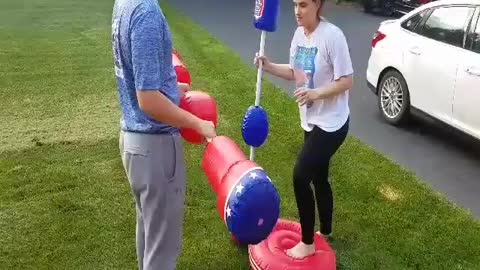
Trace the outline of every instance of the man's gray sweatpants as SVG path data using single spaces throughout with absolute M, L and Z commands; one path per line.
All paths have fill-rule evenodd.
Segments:
M 183 143 L 180 135 L 158 135 L 121 132 L 119 143 L 123 164 L 135 199 L 137 220 L 136 235 L 136 242 L 139 270 L 175 270 L 182 246 L 183 223 L 186 181 L 186 173 L 183 150 Z

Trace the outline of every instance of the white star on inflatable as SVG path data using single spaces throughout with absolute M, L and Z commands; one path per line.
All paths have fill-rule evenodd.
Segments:
M 263 218 L 259 218 L 258 223 L 257 221 L 257 226 L 262 226 L 264 223 L 264 219 Z
M 251 176 L 254 180 L 257 176 L 258 175 L 254 172 L 251 172 L 250 174 L 250 178 Z
M 227 217 L 230 217 L 231 215 L 231 210 L 228 206 L 226 211 L 227 213 Z
M 237 193 L 241 193 L 244 187 L 242 185 L 238 185 L 237 187 L 236 185 L 236 191 Z

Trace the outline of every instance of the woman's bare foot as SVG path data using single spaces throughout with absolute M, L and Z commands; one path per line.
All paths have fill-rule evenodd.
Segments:
M 332 233 L 331 233 L 327 235 L 322 234 L 320 231 L 317 231 L 316 234 L 317 234 L 325 239 L 329 239 L 332 235 Z
M 302 259 L 315 253 L 315 244 L 308 245 L 300 241 L 297 245 L 287 251 L 287 255 L 293 258 L 298 259 Z

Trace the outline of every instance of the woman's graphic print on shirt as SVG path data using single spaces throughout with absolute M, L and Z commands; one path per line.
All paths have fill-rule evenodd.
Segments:
M 315 59 L 318 52 L 318 48 L 314 47 L 297 46 L 294 59 L 294 74 L 297 88 L 302 87 L 310 89 L 314 88 L 315 63 Z M 307 103 L 307 108 L 312 106 L 313 102 Z

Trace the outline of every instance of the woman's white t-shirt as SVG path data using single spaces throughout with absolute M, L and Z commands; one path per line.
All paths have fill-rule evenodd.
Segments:
M 310 88 L 320 88 L 329 84 L 343 76 L 349 75 L 353 73 L 353 69 L 348 46 L 346 39 L 341 29 L 326 20 L 322 18 L 322 20 L 313 33 L 308 38 L 305 34 L 302 26 L 297 28 L 292 39 L 290 50 L 290 66 L 294 71 L 297 83 L 295 87 L 307 86 Z M 311 131 L 315 125 L 328 132 L 336 131 L 342 127 L 348 119 L 350 113 L 348 101 L 350 89 L 338 95 L 327 99 L 321 99 L 314 101 L 311 106 L 304 105 L 299 108 L 302 128 L 307 131 Z

